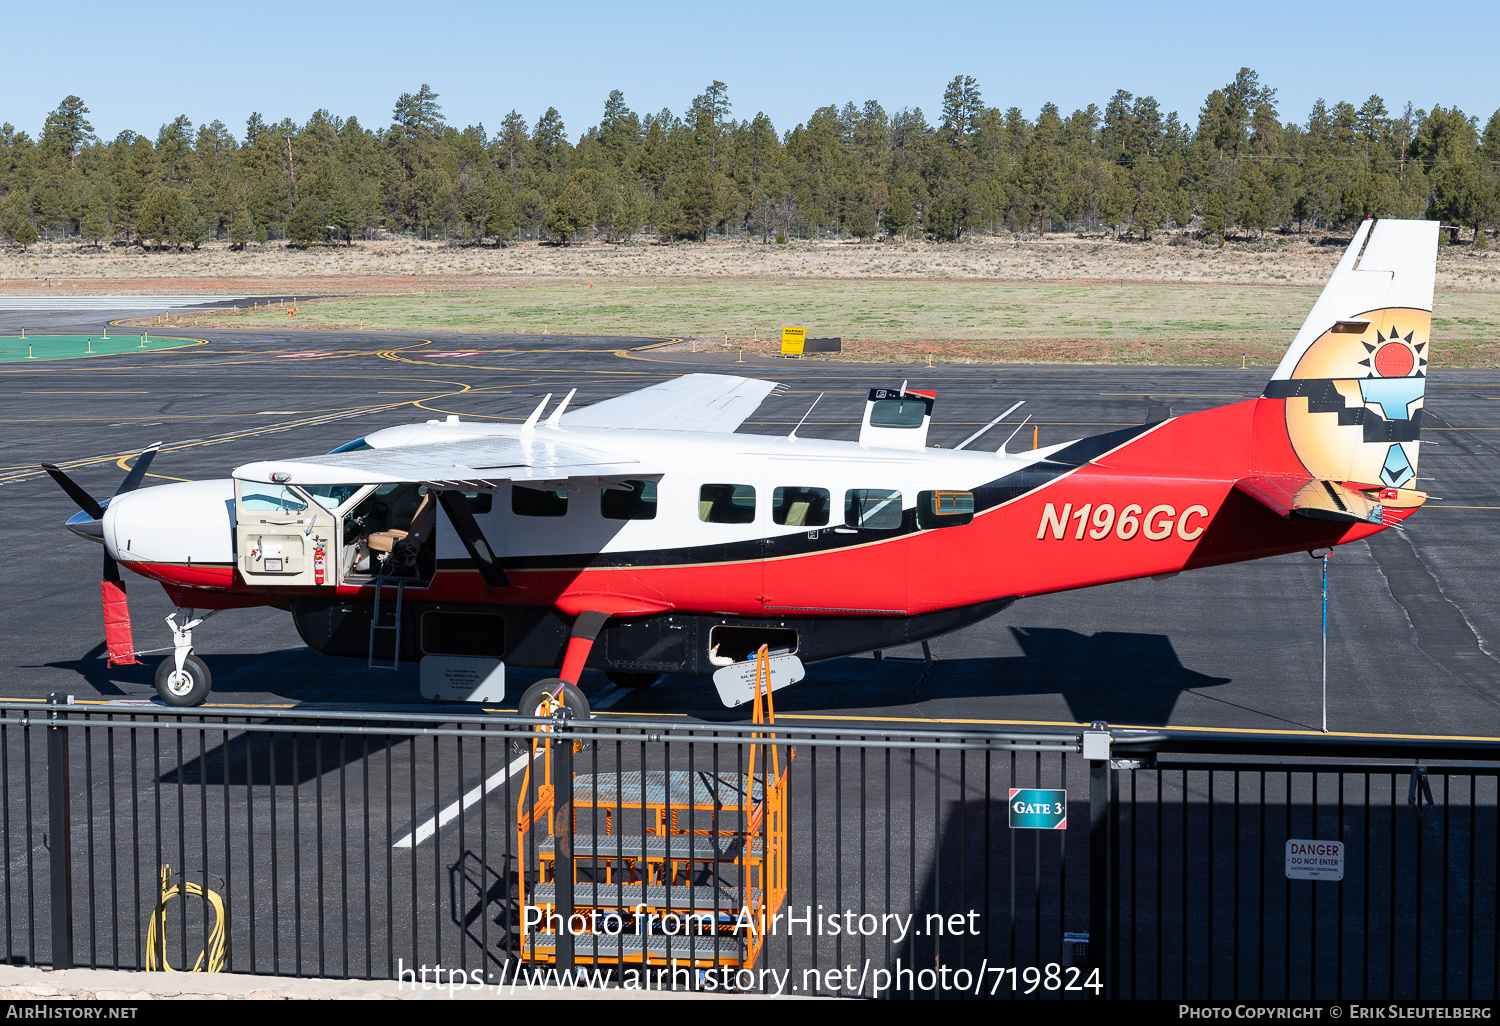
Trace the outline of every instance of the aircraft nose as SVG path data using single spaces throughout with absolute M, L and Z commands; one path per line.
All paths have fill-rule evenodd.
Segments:
M 174 563 L 233 563 L 233 480 L 212 480 L 147 487 L 115 496 L 106 510 L 102 526 L 103 539 L 110 555 L 123 562 Z

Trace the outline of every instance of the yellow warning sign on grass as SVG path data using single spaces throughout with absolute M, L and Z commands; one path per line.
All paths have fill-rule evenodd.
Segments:
M 799 327 L 783 327 L 782 334 L 781 355 L 802 355 L 807 334 L 805 328 Z

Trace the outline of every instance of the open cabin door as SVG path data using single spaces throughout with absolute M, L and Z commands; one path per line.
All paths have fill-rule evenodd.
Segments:
M 246 582 L 253 585 L 335 586 L 339 554 L 338 518 L 334 511 L 325 507 L 325 501 L 337 508 L 344 495 L 317 495 L 288 485 L 266 484 L 235 480 L 235 536 L 238 567 Z M 335 493 L 340 490 L 323 488 L 316 491 Z

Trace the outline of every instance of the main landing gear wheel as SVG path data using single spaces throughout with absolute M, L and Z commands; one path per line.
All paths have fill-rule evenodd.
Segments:
M 561 703 L 571 710 L 575 721 L 590 718 L 591 712 L 587 699 L 576 685 L 554 678 L 539 680 L 524 692 L 518 706 L 518 714 L 528 716 L 550 716 L 557 705 L 557 698 L 548 698 L 561 686 Z
M 205 701 L 211 686 L 211 675 L 205 663 L 195 655 L 189 654 L 184 660 L 182 670 L 177 669 L 175 656 L 170 656 L 162 660 L 155 675 L 155 685 L 160 697 L 167 705 L 177 707 L 190 707 L 199 705 Z
M 637 688 L 643 688 L 653 686 L 661 678 L 662 674 L 615 671 L 606 671 L 605 676 L 612 683 L 620 687 Z

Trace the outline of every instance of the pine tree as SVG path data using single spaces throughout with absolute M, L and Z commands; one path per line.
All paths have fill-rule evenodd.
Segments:
M 38 234 L 29 217 L 21 219 L 15 231 L 15 241 L 21 248 L 23 252 L 38 240 Z
M 593 224 L 594 206 L 586 191 L 576 178 L 569 182 L 550 207 L 546 217 L 546 228 L 549 234 L 565 245 L 571 242 L 575 236 L 589 229 Z
M 363 232 L 366 223 L 364 215 L 352 198 L 350 183 L 344 182 L 330 201 L 328 209 L 328 221 L 344 234 L 352 248 L 353 236 Z
M 889 202 L 885 209 L 882 220 L 888 235 L 893 239 L 899 235 L 904 238 L 915 221 L 915 210 L 912 197 L 908 189 L 898 186 L 891 190 Z
M 310 197 L 305 197 L 297 205 L 287 222 L 286 231 L 288 242 L 296 248 L 305 249 L 322 241 L 326 234 L 326 220 L 318 203 Z
M 644 227 L 647 211 L 645 203 L 639 190 L 633 182 L 628 182 L 617 189 L 617 198 L 613 216 L 613 236 L 616 241 L 626 241 Z
M 229 237 L 232 249 L 243 251 L 251 239 L 255 237 L 255 230 L 248 209 L 241 207 L 235 210 L 229 228 Z
M 961 75 L 955 77 L 947 86 L 944 93 L 942 130 L 944 140 L 955 153 L 961 174 L 964 170 L 968 156 L 968 147 L 975 130 L 977 119 L 984 110 L 977 82 L 972 76 Z
M 109 220 L 104 203 L 97 190 L 91 198 L 86 212 L 80 223 L 80 232 L 83 237 L 92 240 L 97 248 L 102 248 L 101 242 L 109 233 Z
M 171 241 L 180 250 L 184 244 L 191 245 L 194 250 L 198 249 L 207 237 L 207 228 L 205 220 L 196 204 L 184 196 L 179 196 L 178 216 L 171 235 Z
M 1226 217 L 1224 204 L 1222 199 L 1217 192 L 1210 192 L 1203 201 L 1202 230 L 1205 237 L 1211 237 L 1217 235 L 1222 235 L 1226 225 Z
M 93 138 L 93 128 L 85 117 L 90 111 L 78 96 L 69 95 L 47 117 L 42 136 L 43 146 L 53 148 L 64 156 L 70 169 L 76 167 L 76 157 L 79 149 Z
M 143 246 L 150 240 L 159 248 L 171 238 L 176 229 L 179 212 L 178 196 L 175 191 L 164 186 L 157 186 L 146 199 L 135 227 L 138 238 Z

